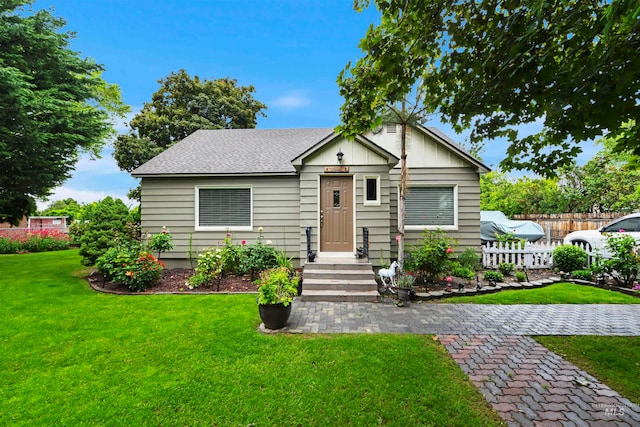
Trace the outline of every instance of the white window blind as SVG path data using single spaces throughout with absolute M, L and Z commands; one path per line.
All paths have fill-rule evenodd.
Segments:
M 199 189 L 199 200 L 198 225 L 201 227 L 226 227 L 251 226 L 251 188 L 210 188 L 208 189 Z
M 405 199 L 406 221 L 406 226 L 451 226 L 455 225 L 455 214 L 454 191 L 454 187 L 410 187 Z

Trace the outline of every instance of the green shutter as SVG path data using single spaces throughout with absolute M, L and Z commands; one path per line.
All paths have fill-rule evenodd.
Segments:
M 251 226 L 251 188 L 217 188 L 215 189 L 199 189 L 199 226 L 204 227 L 224 227 Z
M 454 187 L 410 187 L 405 199 L 406 221 L 406 226 L 444 226 L 455 225 L 454 198 Z

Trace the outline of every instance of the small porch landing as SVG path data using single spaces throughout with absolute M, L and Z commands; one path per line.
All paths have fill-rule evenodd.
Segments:
M 324 258 L 316 258 L 315 262 L 305 264 L 303 268 L 303 278 L 301 300 L 306 301 L 357 302 L 372 302 L 376 300 L 378 293 L 372 265 L 368 260 L 351 257 L 342 258 L 330 257 Z

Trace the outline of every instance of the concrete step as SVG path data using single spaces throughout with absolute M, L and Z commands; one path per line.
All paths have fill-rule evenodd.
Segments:
M 302 295 L 298 298 L 303 301 L 318 301 L 341 302 L 376 302 L 378 295 L 377 291 L 343 291 L 321 290 L 304 290 Z
M 313 279 L 327 279 L 334 280 L 332 279 L 353 280 L 374 280 L 374 274 L 370 267 L 368 270 L 352 269 L 342 269 L 330 270 L 305 268 L 303 274 L 304 280 Z
M 325 278 L 309 279 L 305 277 L 302 284 L 304 293 L 307 290 L 362 290 L 366 291 L 373 290 L 377 290 L 377 283 L 372 278 L 359 280 L 349 279 L 329 279 Z
M 306 270 L 339 270 L 337 271 L 346 270 L 373 271 L 372 264 L 368 262 L 358 263 L 350 263 L 336 262 L 326 261 L 328 262 L 323 262 L 305 263 L 304 268 Z

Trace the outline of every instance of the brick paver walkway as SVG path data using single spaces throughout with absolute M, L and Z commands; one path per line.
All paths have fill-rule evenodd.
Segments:
M 640 426 L 640 402 L 631 402 L 591 376 L 525 335 L 603 335 L 640 336 L 640 305 L 486 305 L 464 304 L 426 304 L 414 303 L 407 307 L 397 308 L 393 303 L 340 303 L 295 301 L 288 326 L 278 332 L 299 333 L 400 333 L 435 334 L 460 366 L 490 403 L 511 426 Z

